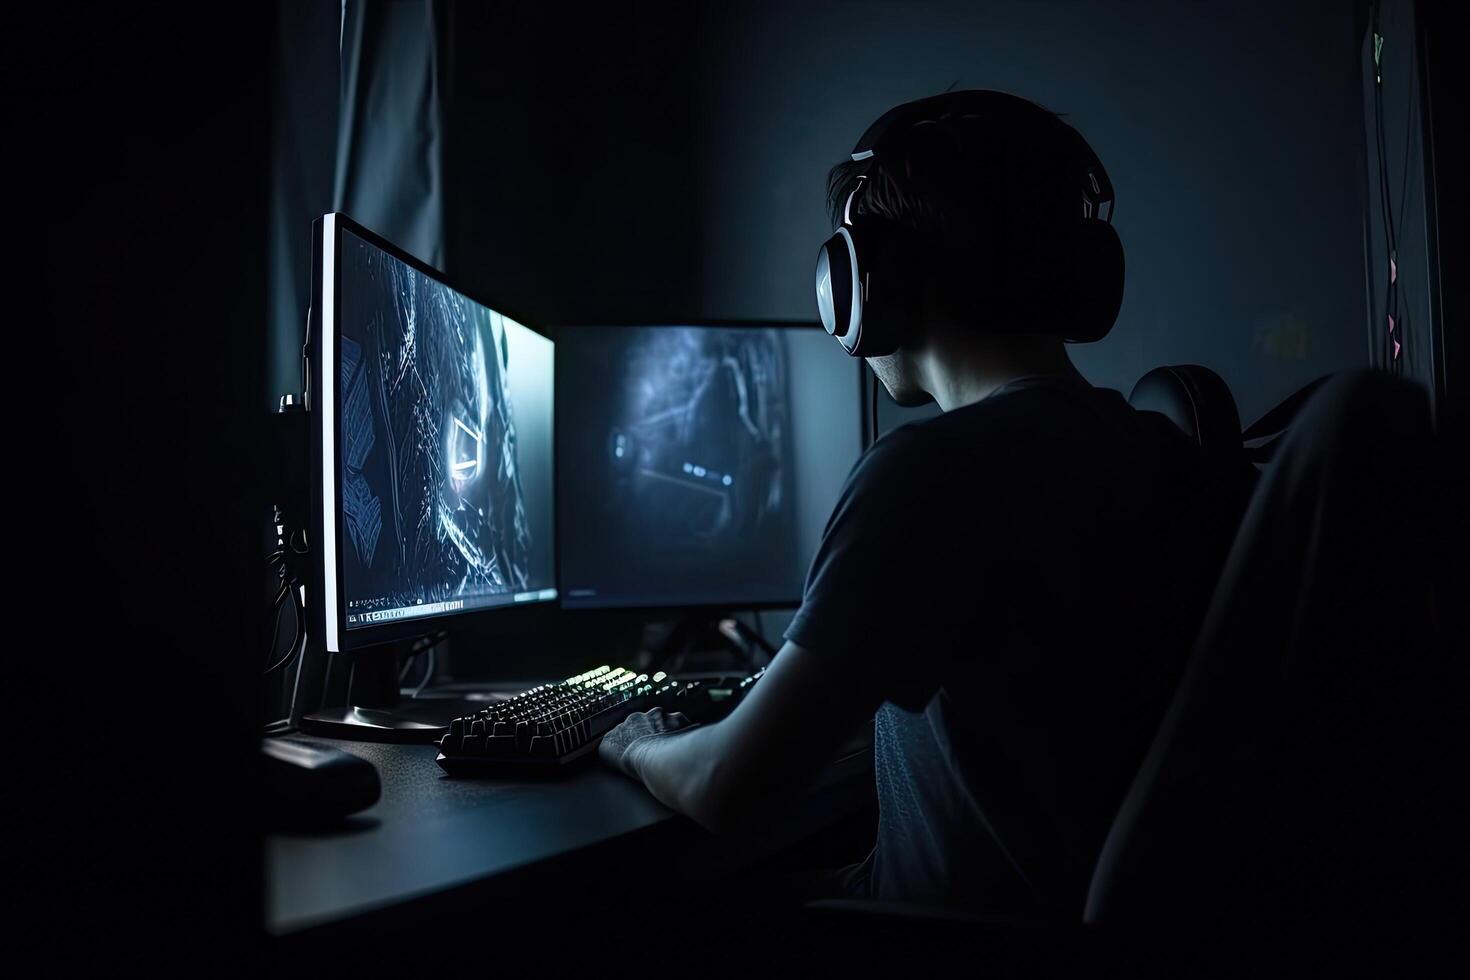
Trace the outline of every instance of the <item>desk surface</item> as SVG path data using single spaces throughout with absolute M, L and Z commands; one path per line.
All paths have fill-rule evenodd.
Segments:
M 456 888 L 599 849 L 613 848 L 636 837 L 640 848 L 648 848 L 647 831 L 656 834 L 660 843 L 701 850 L 735 865 L 821 830 L 823 825 L 854 811 L 873 797 L 871 749 L 855 745 L 828 770 L 813 793 L 779 821 L 780 834 L 767 829 L 746 839 L 713 837 L 657 802 L 639 784 L 594 764 L 570 774 L 527 780 L 446 778 L 434 761 L 438 749 L 431 745 L 387 745 L 314 739 L 349 751 L 375 764 L 382 782 L 381 800 L 331 831 L 277 832 L 266 837 L 266 927 L 273 935 L 284 936 L 450 891 Z

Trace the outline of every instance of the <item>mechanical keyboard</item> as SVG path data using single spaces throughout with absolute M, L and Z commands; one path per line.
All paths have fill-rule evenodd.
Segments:
M 684 713 L 696 722 L 712 721 L 733 709 L 765 671 L 742 677 L 675 678 L 661 672 L 650 675 L 605 665 L 559 682 L 538 686 L 453 721 L 439 744 L 438 764 L 451 776 L 518 775 L 561 770 L 593 753 L 605 733 L 633 713 L 659 707 Z

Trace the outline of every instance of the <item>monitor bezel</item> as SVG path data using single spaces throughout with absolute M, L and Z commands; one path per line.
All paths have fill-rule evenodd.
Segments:
M 477 625 L 490 616 L 518 617 L 556 608 L 560 595 L 557 502 L 558 498 L 555 337 L 547 328 L 536 326 L 519 312 L 491 302 L 455 283 L 437 269 L 340 212 L 329 212 L 314 222 L 313 304 L 308 345 L 310 392 L 322 393 L 314 400 L 308 397 L 308 408 L 316 418 L 313 428 L 313 522 L 323 560 L 314 562 L 313 591 L 323 599 L 315 604 L 311 626 L 317 629 L 328 652 L 344 653 L 455 629 L 472 621 Z M 341 484 L 341 457 L 335 446 L 338 433 L 329 430 L 338 423 L 341 393 L 333 382 L 330 401 L 323 368 L 337 356 L 340 339 L 340 267 L 337 263 L 344 229 L 413 268 L 421 274 L 510 319 L 552 343 L 552 432 L 551 475 L 552 511 L 551 532 L 553 596 L 438 615 L 348 629 L 342 585 L 342 552 L 343 528 L 340 501 L 328 504 Z M 326 324 L 327 288 L 331 289 L 332 322 Z M 330 488 L 324 481 L 329 452 L 333 476 Z M 332 276 L 327 279 L 329 256 Z
M 565 536 L 558 535 L 556 558 L 561 610 L 577 613 L 688 614 L 778 610 L 799 608 L 802 595 L 755 600 L 742 599 L 734 602 L 645 602 L 636 597 L 624 602 L 569 596 L 562 576 L 563 550 L 567 545 Z M 661 319 L 655 320 L 632 320 L 590 323 L 584 322 L 562 323 L 552 328 L 554 340 L 559 344 L 568 331 L 607 329 L 672 328 L 731 328 L 813 330 L 827 334 L 819 319 L 727 319 L 707 318 Z M 855 365 L 855 384 L 858 401 L 859 427 L 859 456 L 870 443 L 868 413 L 864 410 L 867 370 L 862 358 L 851 358 Z M 562 488 L 559 483 L 556 488 L 556 521 L 560 525 L 563 507 Z M 563 359 L 556 361 L 557 380 L 553 384 L 558 400 L 564 390 L 559 374 L 563 367 Z M 561 431 L 558 427 L 555 442 L 555 454 L 559 464 L 562 451 Z M 557 409 L 553 414 L 560 418 L 561 412 Z

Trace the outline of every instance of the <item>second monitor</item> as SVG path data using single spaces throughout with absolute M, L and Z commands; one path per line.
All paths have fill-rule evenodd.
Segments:
M 738 324 L 570 327 L 558 336 L 558 513 L 563 605 L 570 607 L 714 607 L 737 609 L 796 604 L 819 537 L 863 443 L 860 368 L 816 325 Z

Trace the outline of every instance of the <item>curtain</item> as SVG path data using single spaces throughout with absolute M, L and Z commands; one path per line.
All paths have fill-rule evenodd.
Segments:
M 325 211 L 341 211 L 433 266 L 443 268 L 443 149 L 448 40 L 448 4 L 431 0 L 279 0 L 279 57 L 276 67 L 274 159 L 271 186 L 268 408 L 274 408 L 278 395 L 301 390 L 300 356 L 310 289 L 311 223 Z
M 441 90 L 445 81 L 441 53 L 448 46 L 441 25 L 444 4 L 425 0 L 344 3 L 342 9 L 340 44 L 340 91 L 333 190 L 333 206 L 436 268 L 443 268 L 442 146 L 443 126 Z
M 1370 5 L 1362 51 L 1367 185 L 1368 196 L 1364 226 L 1364 248 L 1368 287 L 1370 364 L 1424 384 L 1434 398 L 1439 394 L 1437 371 L 1441 358 L 1435 260 L 1431 247 L 1433 214 L 1426 178 L 1422 78 L 1414 4 L 1408 0 L 1388 0 Z

